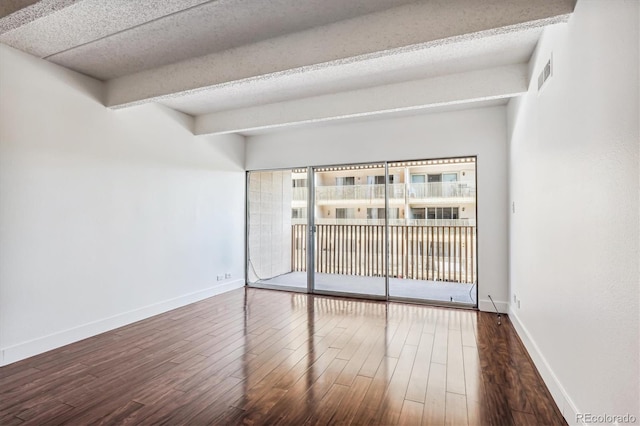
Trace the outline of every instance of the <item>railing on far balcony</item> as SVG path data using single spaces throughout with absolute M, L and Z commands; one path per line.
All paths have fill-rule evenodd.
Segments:
M 477 263 L 475 259 L 476 226 L 389 226 L 389 275 L 394 278 L 398 278 L 469 283 L 475 283 Z M 320 273 L 341 274 L 369 276 L 385 276 L 385 227 L 381 225 L 351 225 L 316 225 L 315 270 Z M 292 225 L 292 271 L 306 271 L 307 233 L 307 225 Z
M 292 200 L 295 201 L 307 201 L 307 192 L 308 192 L 306 187 L 296 187 L 292 188 Z
M 470 182 L 442 182 L 420 183 L 411 183 L 408 187 L 408 194 L 409 198 L 421 199 L 444 198 L 470 198 L 475 197 L 475 186 Z
M 362 201 L 371 200 L 385 200 L 385 185 L 381 184 L 371 184 L 369 185 L 354 185 L 332 186 L 319 186 L 315 188 L 316 200 L 319 201 L 354 200 Z M 405 195 L 405 189 L 404 184 L 389 184 L 389 197 L 392 199 L 403 199 Z
M 389 200 L 402 200 L 406 198 L 413 199 L 471 198 L 475 196 L 475 185 L 470 182 L 436 182 L 432 183 L 415 183 L 407 184 L 401 183 L 389 185 Z M 352 201 L 385 200 L 385 185 L 380 184 L 376 185 L 369 185 L 319 186 L 315 188 L 316 200 L 321 202 L 328 201 Z M 295 187 L 291 198 L 295 201 L 307 201 L 307 188 L 301 187 Z

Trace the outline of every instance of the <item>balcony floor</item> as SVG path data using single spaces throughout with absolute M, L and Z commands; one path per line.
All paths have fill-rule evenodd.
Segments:
M 389 287 L 391 297 L 426 300 L 433 301 L 476 305 L 476 289 L 474 285 L 451 282 L 390 278 Z M 318 273 L 315 279 L 316 290 L 364 295 L 384 296 L 384 278 L 376 277 Z M 306 288 L 306 272 L 292 272 L 269 279 L 261 280 L 256 284 L 300 288 Z

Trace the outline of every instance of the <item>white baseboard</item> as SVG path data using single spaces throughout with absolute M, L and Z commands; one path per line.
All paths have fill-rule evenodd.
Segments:
M 485 312 L 495 312 L 495 309 L 490 299 L 480 299 L 478 303 L 478 310 Z M 509 312 L 509 303 L 505 301 L 494 301 L 495 305 L 499 312 L 505 314 Z
M 35 355 L 115 329 L 195 302 L 245 286 L 245 279 L 238 279 L 203 290 L 191 293 L 102 319 L 85 324 L 5 348 L 0 348 L 0 367 L 22 360 Z
M 583 425 L 587 423 L 577 421 L 577 414 L 582 411 L 579 411 L 553 371 L 525 326 L 521 322 L 514 309 L 510 306 L 509 313 L 509 318 L 528 352 L 557 405 L 569 425 Z

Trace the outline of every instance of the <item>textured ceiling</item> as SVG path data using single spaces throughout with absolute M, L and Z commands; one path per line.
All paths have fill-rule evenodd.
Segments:
M 280 73 L 269 78 L 248 79 L 234 82 L 207 89 L 197 90 L 181 96 L 171 96 L 159 99 L 158 102 L 175 109 L 192 115 L 199 115 L 211 112 L 241 108 L 351 90 L 463 72 L 485 68 L 492 68 L 510 64 L 523 63 L 528 61 L 543 28 L 535 27 L 527 30 L 478 38 L 461 43 L 443 44 L 419 50 L 407 50 L 333 66 L 319 67 L 295 73 Z
M 1 42 L 94 77 L 105 80 L 151 68 L 311 28 L 409 3 L 414 0 L 268 0 L 210 0 L 83 0 L 55 13 L 24 25 L 0 36 Z
M 33 4 L 39 0 L 5 0 L 0 3 L 0 18 L 11 14 L 17 11 Z
M 577 0 L 39 0 L 0 0 L 0 42 L 68 68 L 107 82 L 105 104 L 118 109 L 153 101 L 195 116 L 272 104 L 411 81 L 527 63 L 545 26 L 567 21 Z M 505 93 L 505 87 L 495 87 L 495 94 Z

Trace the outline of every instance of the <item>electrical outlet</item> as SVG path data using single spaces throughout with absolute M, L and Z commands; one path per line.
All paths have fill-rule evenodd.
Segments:
M 515 201 L 513 201 L 512 204 L 512 213 L 516 214 L 515 213 Z
M 228 272 L 226 273 L 225 274 L 225 279 L 228 279 L 232 277 L 232 274 Z
M 513 302 L 516 303 L 517 301 L 517 297 L 515 293 L 513 296 Z
M 518 300 L 517 303 L 518 309 L 520 309 L 520 300 Z
M 220 281 L 224 279 L 224 275 L 217 275 L 217 281 Z

